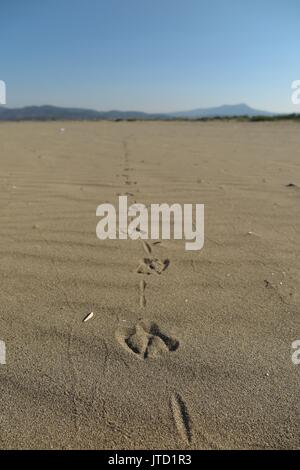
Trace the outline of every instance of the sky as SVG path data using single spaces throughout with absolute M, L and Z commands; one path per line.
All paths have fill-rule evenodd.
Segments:
M 91 108 L 99 110 L 141 110 L 151 112 L 162 112 L 183 110 L 227 104 L 246 103 L 258 109 L 281 112 L 300 112 L 291 101 L 291 82 L 300 78 L 300 0 L 25 0 L 0 0 L 0 79 L 6 82 L 8 107 L 47 104 Z

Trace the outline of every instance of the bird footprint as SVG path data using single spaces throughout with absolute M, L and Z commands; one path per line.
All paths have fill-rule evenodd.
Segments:
M 143 360 L 150 358 L 155 358 L 169 352 L 172 352 L 177 350 L 179 346 L 179 341 L 165 332 L 161 330 L 157 324 L 153 322 L 140 321 L 131 328 L 127 328 L 122 331 L 117 332 L 117 338 L 124 348 L 133 353 Z

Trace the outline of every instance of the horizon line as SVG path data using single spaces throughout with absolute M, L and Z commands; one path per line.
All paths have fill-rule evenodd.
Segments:
M 30 108 L 33 107 L 39 108 L 48 107 L 64 109 L 72 109 L 88 111 L 92 111 L 101 113 L 118 112 L 124 113 L 128 112 L 135 113 L 141 113 L 153 115 L 170 115 L 178 113 L 186 113 L 196 111 L 201 111 L 225 107 L 230 107 L 245 106 L 249 108 L 254 111 L 264 112 L 270 114 L 280 114 L 284 115 L 289 114 L 298 114 L 297 112 L 287 111 L 271 111 L 264 109 L 259 108 L 255 108 L 245 102 L 241 102 L 229 104 L 227 103 L 213 106 L 199 107 L 194 107 L 194 108 L 171 111 L 149 111 L 134 109 L 120 109 L 116 108 L 104 109 L 100 109 L 89 107 L 84 107 L 73 105 L 62 105 L 45 103 L 43 104 L 33 104 L 19 105 L 11 107 L 7 106 L 7 104 L 0 104 L 0 109 L 2 108 L 10 110 Z

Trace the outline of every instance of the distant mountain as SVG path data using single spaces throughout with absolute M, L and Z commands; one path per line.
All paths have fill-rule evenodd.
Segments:
M 221 117 L 244 116 L 250 116 L 248 117 L 257 116 L 272 116 L 276 114 L 265 111 L 255 109 L 248 106 L 247 104 L 241 103 L 242 104 L 230 105 L 225 105 L 217 107 L 207 108 L 199 108 L 194 110 L 169 113 L 169 115 L 173 117 L 195 119 L 200 118 Z
M 239 104 L 235 105 L 225 105 L 213 108 L 201 108 L 188 111 L 184 111 L 169 113 L 146 113 L 138 111 L 120 111 L 116 110 L 108 111 L 98 111 L 90 109 L 57 107 L 48 105 L 40 106 L 31 106 L 13 109 L 5 107 L 0 107 L 0 121 L 38 120 L 119 120 L 138 119 L 142 120 L 157 119 L 171 119 L 178 118 L 191 119 L 221 117 L 244 116 L 274 116 L 274 113 L 254 109 L 245 104 Z
M 152 114 L 136 111 L 120 111 L 116 110 L 108 111 L 98 111 L 90 109 L 57 107 L 48 105 L 41 106 L 32 106 L 12 109 L 4 107 L 0 107 L 0 121 L 36 120 L 97 120 L 136 119 L 158 119 L 163 117 L 163 115 L 157 114 Z

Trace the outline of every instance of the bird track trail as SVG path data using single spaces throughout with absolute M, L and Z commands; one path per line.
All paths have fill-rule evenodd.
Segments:
M 169 352 L 176 351 L 179 347 L 179 341 L 160 329 L 159 325 L 151 321 L 145 322 L 139 321 L 133 327 L 122 329 L 124 330 L 116 333 L 116 337 L 124 349 L 143 360 L 154 359 Z M 166 259 L 162 260 L 154 256 L 153 249 L 157 242 L 152 245 L 147 241 L 140 238 L 145 256 L 139 263 L 136 272 L 143 276 L 139 283 L 139 307 L 144 310 L 147 308 L 146 293 L 146 286 L 148 288 L 145 277 L 151 274 L 161 275 L 170 265 L 170 259 Z M 173 419 L 175 426 L 180 437 L 186 444 L 190 444 L 192 440 L 192 423 L 186 402 L 178 392 L 171 394 L 169 401 Z M 125 178 L 124 185 L 132 185 L 130 174 L 132 167 L 130 160 L 130 152 L 127 138 L 123 142 L 124 171 L 123 176 Z M 129 196 L 135 204 L 133 191 Z M 196 271 L 196 265 L 192 263 L 193 270 Z

